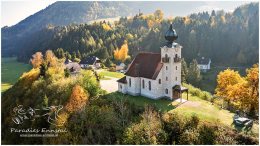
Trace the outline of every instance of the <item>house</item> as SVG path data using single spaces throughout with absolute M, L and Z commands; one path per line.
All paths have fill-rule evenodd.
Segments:
M 72 61 L 69 59 L 67 57 L 64 63 L 67 64 L 71 63 Z
M 118 80 L 118 91 L 125 94 L 129 94 L 134 96 L 141 95 L 150 98 L 154 99 L 158 99 L 164 97 L 166 97 L 172 100 L 173 99 L 180 98 L 182 93 L 186 91 L 188 93 L 188 89 L 184 87 L 182 87 L 181 82 L 181 52 L 182 46 L 174 42 L 178 37 L 175 31 L 171 25 L 169 29 L 165 35 L 165 39 L 169 42 L 161 48 L 161 53 L 157 53 L 143 52 L 138 54 L 131 63 L 126 72 L 124 77 Z M 188 100 L 188 94 L 187 95 Z
M 101 67 L 101 63 L 100 59 L 95 56 L 89 56 L 86 58 L 82 59 L 79 63 L 82 68 L 92 67 L 93 68 L 97 69 Z
M 116 71 L 124 70 L 126 66 L 124 63 L 120 63 L 119 65 L 116 65 Z
M 76 62 L 70 62 L 66 64 L 65 63 L 65 67 L 69 70 L 71 74 L 75 74 L 79 73 L 81 69 L 80 65 Z
M 211 60 L 211 59 L 203 57 L 199 58 L 196 59 L 198 63 L 198 67 L 201 71 L 206 72 L 209 70 L 210 70 Z

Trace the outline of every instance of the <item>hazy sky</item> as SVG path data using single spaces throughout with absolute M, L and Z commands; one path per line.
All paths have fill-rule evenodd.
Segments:
M 1 1 L 1 27 L 8 25 L 9 26 L 16 24 L 20 21 L 33 14 L 45 8 L 49 5 L 55 2 L 56 1 L 51 0 L 47 0 L 15 1 L 11 1 L 3 0 L 5 1 Z M 178 10 L 178 15 L 183 16 L 187 15 L 193 12 L 195 12 L 210 11 L 214 9 L 217 10 L 222 9 L 226 11 L 231 11 L 243 4 L 251 2 L 249 1 L 207 1 L 199 2 L 193 1 L 191 5 L 191 2 L 186 1 L 182 2 L 177 2 L 175 6 Z

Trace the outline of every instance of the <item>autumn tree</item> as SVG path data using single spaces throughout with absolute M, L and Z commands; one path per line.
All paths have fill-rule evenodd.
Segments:
M 116 49 L 114 52 L 114 58 L 117 60 L 124 62 L 128 57 L 128 45 L 126 41 L 121 47 L 120 49 Z
M 160 23 L 161 21 L 162 20 L 164 15 L 162 11 L 163 10 L 156 10 L 154 13 L 155 20 L 159 21 Z
M 83 88 L 81 86 L 77 85 L 72 89 L 72 91 L 71 96 L 70 96 L 68 101 L 65 107 L 66 110 L 70 113 L 72 112 L 81 110 L 86 104 L 88 100 L 89 96 L 89 94 L 85 92 Z
M 39 68 L 43 61 L 43 56 L 41 52 L 36 52 L 33 56 L 32 54 L 32 59 L 30 61 L 34 69 L 35 68 Z
M 255 110 L 258 110 L 259 102 L 259 66 L 258 64 L 254 64 L 253 67 L 247 70 L 247 74 L 245 78 L 246 78 L 248 90 L 247 94 L 248 93 L 249 95 L 247 101 L 243 103 L 250 103 L 245 105 L 245 106 L 250 108 L 249 110 L 250 114 L 254 115 Z
M 228 96 L 228 93 L 231 86 L 238 84 L 238 83 L 243 81 L 244 79 L 239 75 L 238 71 L 230 70 L 232 69 L 227 69 L 227 70 L 220 72 L 217 77 L 217 86 L 215 92 L 216 90 L 216 95 L 219 96 L 224 97 L 227 102 L 228 100 L 228 103 L 231 99 L 232 98 Z
M 45 61 L 47 65 L 52 67 L 57 65 L 58 61 L 58 59 L 57 58 L 51 50 L 47 50 L 45 54 Z
M 232 70 L 228 69 L 222 72 L 220 72 L 217 78 L 217 82 L 216 95 L 223 97 L 228 103 L 230 106 L 230 104 L 234 107 L 238 109 L 240 109 L 252 115 L 255 115 L 255 111 L 258 110 L 259 100 L 258 98 L 259 94 L 259 85 L 258 87 L 259 79 L 259 69 L 258 64 L 254 64 L 252 68 L 246 70 L 247 74 L 245 77 L 241 77 L 237 71 Z

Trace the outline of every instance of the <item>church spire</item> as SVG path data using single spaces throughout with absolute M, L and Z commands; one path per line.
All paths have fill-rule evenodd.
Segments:
M 165 38 L 168 42 L 168 44 L 172 44 L 178 37 L 177 32 L 176 34 L 175 28 L 174 30 L 172 25 L 173 24 L 171 24 L 168 31 L 165 33 Z

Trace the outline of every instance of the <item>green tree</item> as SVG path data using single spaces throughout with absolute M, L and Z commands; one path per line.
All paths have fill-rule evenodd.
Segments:
M 192 84 L 196 86 L 198 86 L 201 79 L 200 72 L 200 70 L 199 70 L 197 61 L 194 59 L 192 59 L 194 60 L 190 63 L 188 72 L 187 81 L 187 82 Z
M 185 60 L 184 59 L 183 57 L 181 60 L 181 78 L 183 83 L 186 83 L 188 74 L 188 68 Z

